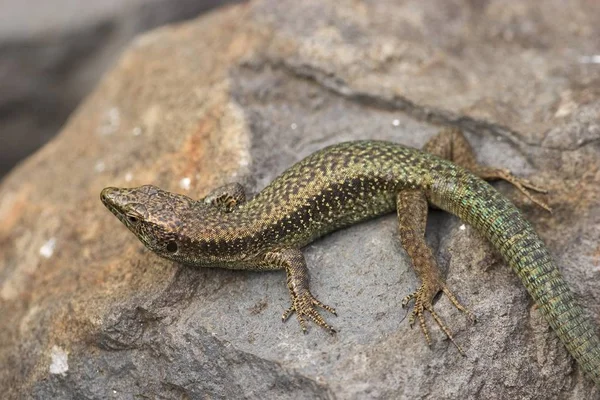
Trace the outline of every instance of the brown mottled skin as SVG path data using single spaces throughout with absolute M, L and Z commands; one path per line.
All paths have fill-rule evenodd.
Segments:
M 317 306 L 335 314 L 334 309 L 318 301 L 309 291 L 309 274 L 301 248 L 319 237 L 342 227 L 397 210 L 402 244 L 422 282 L 418 290 L 405 298 L 403 305 L 415 301 L 410 323 L 418 319 L 428 344 L 430 340 L 424 317 L 425 311 L 429 312 L 446 335 L 454 342 L 452 335 L 433 308 L 433 299 L 440 291 L 447 295 L 455 306 L 473 319 L 472 313 L 461 305 L 445 283 L 432 252 L 424 240 L 428 204 L 450 212 L 473 226 L 490 241 L 522 280 L 543 315 L 587 375 L 600 387 L 600 340 L 593 325 L 577 302 L 541 240 L 516 207 L 483 180 L 503 179 L 511 183 L 535 203 L 549 210 L 546 205 L 529 194 L 528 189 L 542 192 L 528 181 L 514 177 L 509 171 L 478 165 L 469 145 L 459 130 L 445 130 L 429 142 L 422 151 L 383 141 L 357 141 L 338 144 L 318 151 L 291 167 L 248 202 L 240 184 L 231 184 L 217 189 L 203 199 L 198 201 L 148 185 L 133 189 L 107 188 L 100 193 L 102 201 L 147 247 L 163 257 L 189 265 L 254 270 L 285 269 L 292 305 L 283 315 L 284 320 L 295 312 L 302 328 L 306 333 L 306 319 L 311 320 L 331 332 L 335 332 L 317 311 Z

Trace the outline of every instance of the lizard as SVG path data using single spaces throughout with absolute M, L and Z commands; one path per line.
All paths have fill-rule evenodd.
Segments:
M 321 302 L 311 293 L 309 271 L 301 249 L 319 237 L 336 230 L 396 210 L 398 219 L 400 240 L 421 282 L 420 288 L 403 299 L 402 306 L 415 302 L 409 320 L 411 327 L 417 320 L 429 346 L 432 340 L 424 317 L 428 313 L 461 354 L 465 355 L 450 330 L 434 310 L 433 301 L 440 292 L 447 296 L 453 305 L 470 319 L 475 320 L 474 314 L 462 304 L 446 284 L 432 251 L 425 241 L 425 230 L 429 205 L 450 212 L 472 226 L 489 241 L 520 278 L 541 313 L 585 373 L 600 387 L 600 340 L 595 326 L 578 303 L 542 240 L 517 208 L 486 181 L 503 180 L 513 185 L 534 203 L 549 211 L 549 206 L 530 192 L 546 193 L 543 189 L 505 169 L 485 166 L 478 163 L 473 150 L 462 132 L 455 128 L 446 128 L 427 142 L 421 150 L 390 142 L 373 140 L 352 141 L 332 145 L 314 153 L 289 168 L 251 199 L 247 200 L 243 186 L 235 182 L 218 188 L 199 200 L 148 185 L 132 188 L 106 187 L 101 192 L 101 201 L 148 248 L 162 257 L 187 265 L 247 270 L 285 270 L 291 305 L 282 315 L 283 322 L 295 313 L 303 332 L 307 333 L 307 321 L 311 321 L 333 334 L 336 330 L 322 317 L 319 308 L 336 315 L 335 309 Z

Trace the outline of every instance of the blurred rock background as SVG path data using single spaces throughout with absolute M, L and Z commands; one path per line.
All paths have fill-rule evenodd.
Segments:
M 193 18 L 204 12 L 225 4 L 240 2 L 240 0 L 112 0 L 92 1 L 70 0 L 1 0 L 0 5 L 0 178 L 6 174 L 17 162 L 41 146 L 57 133 L 73 109 L 95 86 L 102 76 L 113 64 L 124 48 L 138 33 L 172 22 Z

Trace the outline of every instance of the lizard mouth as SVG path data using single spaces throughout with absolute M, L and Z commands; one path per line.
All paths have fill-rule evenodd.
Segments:
M 132 199 L 136 193 L 132 193 L 132 189 L 125 189 L 113 187 L 107 187 L 102 190 L 100 196 L 102 202 L 109 211 L 114 215 L 148 247 L 152 248 L 154 244 L 151 235 L 146 234 L 147 225 L 145 222 L 148 216 L 144 205 L 136 202 Z
M 118 189 L 113 187 L 106 187 L 101 191 L 100 198 L 102 202 L 113 214 L 118 215 L 118 210 L 115 204 L 115 198 L 117 194 Z
M 112 213 L 123 223 L 127 226 L 129 226 L 125 212 L 119 203 L 122 201 L 121 195 L 122 195 L 120 188 L 111 187 L 107 187 L 102 190 L 100 196 L 102 202 L 108 210 Z

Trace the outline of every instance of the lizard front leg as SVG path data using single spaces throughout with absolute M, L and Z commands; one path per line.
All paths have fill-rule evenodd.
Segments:
M 242 204 L 246 202 L 246 198 L 244 189 L 242 185 L 238 183 L 232 183 L 216 188 L 203 199 L 205 204 L 209 204 L 217 208 L 226 213 L 230 213 Z
M 303 254 L 300 250 L 293 248 L 284 248 L 267 252 L 263 259 L 263 264 L 272 267 L 276 267 L 285 269 L 287 276 L 287 284 L 289 291 L 292 304 L 282 315 L 282 320 L 285 321 L 294 313 L 296 313 L 297 318 L 304 333 L 307 333 L 306 324 L 306 319 L 311 320 L 331 333 L 335 333 L 335 331 L 323 318 L 319 313 L 315 307 L 319 307 L 337 315 L 335 309 L 322 303 L 313 296 L 309 289 L 309 272 L 305 262 Z
M 503 180 L 511 184 L 534 203 L 550 212 L 552 211 L 548 204 L 532 195 L 529 190 L 541 193 L 547 193 L 546 190 L 537 186 L 525 179 L 514 176 L 508 169 L 490 167 L 479 164 L 476 159 L 475 153 L 462 132 L 456 128 L 446 128 L 433 137 L 424 145 L 423 150 L 440 157 L 449 160 L 462 167 L 467 169 L 479 177 L 485 180 Z
M 414 298 L 414 308 L 409 320 L 411 328 L 417 318 L 428 345 L 432 344 L 424 316 L 425 311 L 430 313 L 440 328 L 463 355 L 464 353 L 460 346 L 456 343 L 450 330 L 433 309 L 433 299 L 441 291 L 448 297 L 455 307 L 468 315 L 471 320 L 475 320 L 474 315 L 459 302 L 456 297 L 445 284 L 436 261 L 431 250 L 425 240 L 425 233 L 428 205 L 425 194 L 419 190 L 403 190 L 397 194 L 397 207 L 401 244 L 411 259 L 414 268 L 422 283 L 417 291 L 405 297 L 402 304 L 404 308 Z

